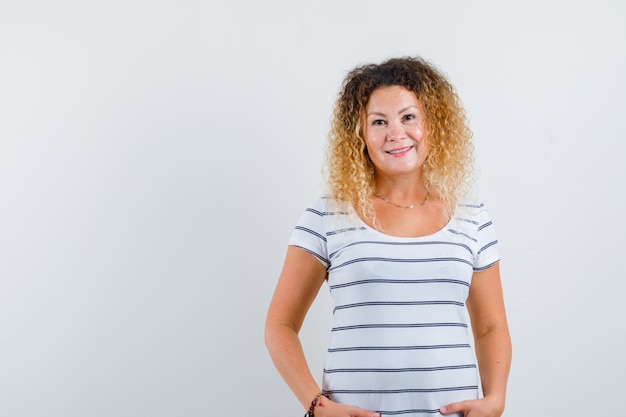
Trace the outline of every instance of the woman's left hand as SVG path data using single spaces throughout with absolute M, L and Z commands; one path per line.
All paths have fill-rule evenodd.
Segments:
M 468 400 L 450 404 L 441 407 L 440 411 L 442 415 L 447 415 L 461 412 L 464 417 L 500 417 L 504 409 L 503 401 L 486 397 L 475 400 Z

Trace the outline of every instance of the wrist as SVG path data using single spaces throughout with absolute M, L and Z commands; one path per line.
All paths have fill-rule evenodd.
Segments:
M 315 396 L 311 402 L 311 403 L 308 410 L 305 414 L 304 417 L 314 417 L 314 415 L 315 409 L 318 404 L 321 405 L 321 401 L 322 397 L 329 399 L 328 395 L 323 392 L 319 391 Z
M 505 406 L 505 395 L 503 394 L 491 393 L 490 394 L 484 395 L 484 399 L 490 403 L 492 408 L 497 411 L 501 414 L 504 410 Z

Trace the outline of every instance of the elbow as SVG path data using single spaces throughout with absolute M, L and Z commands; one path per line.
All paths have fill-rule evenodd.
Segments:
M 298 330 L 291 324 L 268 318 L 265 323 L 264 336 L 264 341 L 267 349 L 272 356 L 276 353 L 283 350 L 285 346 L 289 344 L 294 338 L 297 339 L 298 335 Z
M 284 331 L 285 326 L 276 321 L 272 320 L 268 316 L 268 319 L 266 319 L 264 331 L 264 340 L 266 347 L 271 353 L 273 349 L 279 342 L 282 333 L 280 332 Z
M 499 325 L 493 325 L 495 326 L 490 326 L 483 329 L 475 329 L 473 333 L 474 333 L 474 338 L 476 342 L 480 342 L 482 340 L 488 340 L 497 339 L 502 343 L 506 343 L 510 344 L 510 336 L 509 331 L 506 325 L 497 326 Z
M 268 318 L 265 323 L 264 334 L 264 340 L 266 348 L 271 351 L 272 343 L 275 339 L 274 334 L 275 333 L 274 328 L 272 323 L 271 323 Z

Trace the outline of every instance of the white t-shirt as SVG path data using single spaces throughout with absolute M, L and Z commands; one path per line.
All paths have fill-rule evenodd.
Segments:
M 458 401 L 478 398 L 478 375 L 474 352 L 471 347 L 465 304 L 473 272 L 486 269 L 499 261 L 498 245 L 494 227 L 483 204 L 458 206 L 452 220 L 441 230 L 431 235 L 414 238 L 405 238 L 386 235 L 368 226 L 352 213 L 333 212 L 331 199 L 320 198 L 303 213 L 288 243 L 308 251 L 327 267 L 329 288 L 334 302 L 333 325 L 323 378 L 323 390 L 335 401 L 376 411 L 385 416 L 399 415 L 412 417 L 436 415 L 441 406 Z

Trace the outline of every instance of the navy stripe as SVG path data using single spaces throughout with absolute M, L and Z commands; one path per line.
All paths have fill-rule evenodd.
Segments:
M 327 242 L 327 238 L 322 235 L 311 229 L 303 227 L 304 226 L 296 226 L 295 229 L 298 230 L 308 233 L 317 237 L 325 242 Z
M 479 209 L 484 207 L 484 205 L 485 204 L 481 203 L 477 205 L 475 204 L 461 204 L 461 206 L 471 208 L 475 208 Z
M 332 348 L 328 349 L 328 352 L 336 352 L 359 351 L 383 351 L 406 350 L 422 350 L 443 349 L 466 348 L 470 348 L 470 344 L 449 344 L 447 345 L 437 345 L 415 346 L 361 346 L 341 348 Z
M 469 253 L 473 255 L 473 252 L 470 247 L 466 245 L 461 243 L 441 241 L 415 242 L 395 242 L 373 241 L 357 241 L 342 247 L 329 255 L 329 258 L 332 259 L 336 253 L 347 248 L 354 246 L 366 244 L 377 245 L 405 246 L 421 246 L 438 245 L 455 246 L 460 247 L 466 249 Z M 327 235 L 331 235 L 332 232 L 327 234 Z M 361 230 L 365 230 L 365 228 L 361 228 Z
M 339 211 L 340 212 L 330 211 L 325 211 L 321 214 L 325 216 L 343 215 L 348 215 L 351 213 L 347 212 L 343 212 Z
M 480 226 L 479 225 L 478 231 L 480 231 L 487 227 L 492 225 L 493 224 L 492 221 L 490 221 L 486 223 Z
M 414 413 L 423 414 L 439 414 L 441 410 L 437 409 L 432 410 L 426 409 L 412 409 L 408 410 L 389 411 L 379 410 L 375 411 L 377 412 L 384 416 L 385 415 L 390 415 L 411 414 L 416 414 Z
M 431 279 L 411 280 L 389 279 L 370 279 L 366 280 L 359 280 L 341 284 L 329 285 L 330 290 L 348 287 L 356 285 L 369 284 L 430 284 L 435 283 L 452 284 L 456 284 L 463 285 L 469 287 L 470 284 L 466 281 L 450 279 Z
M 465 233 L 460 232 L 453 229 L 448 229 L 448 232 L 461 236 L 465 237 L 465 238 L 469 239 L 474 242 L 477 242 L 477 239 L 473 238 Z
M 343 326 L 335 327 L 330 330 L 333 332 L 337 331 L 352 330 L 366 329 L 379 328 L 424 328 L 447 327 L 460 327 L 467 328 L 467 325 L 463 323 L 426 323 L 392 324 L 385 324 L 382 323 L 378 324 L 369 324 L 359 325 Z
M 473 369 L 477 367 L 475 364 L 469 364 L 465 365 L 458 365 L 434 367 L 410 368 L 391 368 L 393 369 L 385 368 L 346 368 L 328 369 L 324 369 L 323 373 L 392 373 L 415 372 L 420 372 L 443 371 L 450 370 L 469 369 Z
M 319 216 L 323 216 L 323 213 L 315 209 L 311 208 L 308 208 L 304 211 L 310 212 Z
M 330 265 L 329 261 L 321 255 L 317 254 L 317 253 L 312 251 L 307 248 L 297 245 L 293 245 L 291 246 L 297 247 L 309 253 L 314 256 L 321 261 L 327 266 Z
M 440 262 L 457 262 L 466 264 L 473 267 L 473 264 L 465 259 L 459 258 L 448 257 L 444 258 L 423 258 L 425 259 L 417 258 L 395 258 L 373 257 L 368 257 L 364 258 L 356 258 L 331 268 L 329 268 L 329 271 L 333 271 L 340 268 L 356 263 L 365 262 L 383 262 L 406 263 L 417 263 Z
M 460 302 L 454 301 L 441 301 L 438 300 L 434 301 L 403 301 L 399 302 L 381 301 L 377 301 L 356 303 L 343 305 L 335 307 L 334 311 L 338 310 L 358 307 L 375 306 L 402 306 L 425 305 L 451 305 L 464 306 L 464 304 Z
M 498 242 L 499 241 L 495 240 L 480 248 L 479 252 L 478 250 L 478 254 L 479 254 L 483 251 L 492 246 L 496 245 Z
M 456 220 L 465 222 L 478 226 L 480 222 L 472 220 L 464 218 L 456 218 Z
M 338 229 L 333 231 L 327 232 L 326 235 L 328 236 L 332 236 L 334 235 L 343 233 L 356 230 L 365 230 L 364 226 L 359 228 L 353 227 L 350 228 Z
M 500 261 L 498 260 L 495 261 L 483 267 L 478 268 L 474 268 L 474 271 L 477 272 L 483 271 L 490 268 L 492 266 L 498 263 Z
M 390 394 L 413 393 L 422 393 L 445 392 L 456 391 L 475 390 L 479 387 L 474 385 L 472 386 L 446 387 L 436 388 L 421 388 L 401 389 L 379 390 L 329 390 L 325 392 L 332 394 Z

